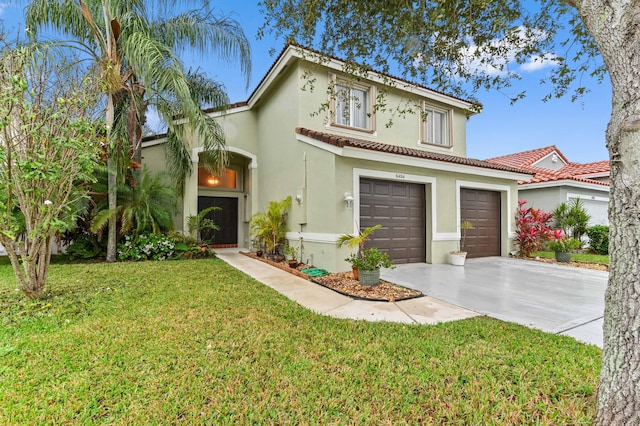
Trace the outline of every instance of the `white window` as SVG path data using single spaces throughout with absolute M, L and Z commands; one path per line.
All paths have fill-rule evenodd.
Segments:
M 360 129 L 370 131 L 374 130 L 372 114 L 372 108 L 371 101 L 373 88 L 360 85 L 350 85 L 343 81 L 335 81 L 335 96 L 333 100 L 332 124 Z
M 426 115 L 422 117 L 423 121 L 422 126 L 422 135 L 421 139 L 422 143 L 444 146 L 448 147 L 451 146 L 450 137 L 450 112 L 445 110 L 436 109 L 426 105 L 423 110 Z

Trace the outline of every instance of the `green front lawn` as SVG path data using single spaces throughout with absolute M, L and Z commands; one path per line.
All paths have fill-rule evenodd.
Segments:
M 36 302 L 24 300 L 7 270 L 11 267 L 4 262 L 0 267 L 0 424 L 372 424 L 452 424 L 469 425 L 500 424 L 588 424 L 593 419 L 601 350 L 574 340 L 483 317 L 433 326 L 406 325 L 334 319 L 313 313 L 218 260 L 52 265 L 47 298 Z
M 572 253 L 572 260 L 578 261 L 595 263 L 609 265 L 609 255 L 601 255 L 586 253 Z M 535 257 L 555 259 L 555 253 L 552 251 L 540 251 L 538 252 L 533 252 L 529 257 Z

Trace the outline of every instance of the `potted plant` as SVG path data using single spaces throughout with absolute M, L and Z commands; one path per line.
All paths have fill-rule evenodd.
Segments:
M 457 266 L 464 266 L 466 258 L 467 253 L 464 249 L 465 244 L 466 234 L 469 229 L 473 229 L 473 224 L 469 221 L 463 221 L 460 225 L 461 235 L 461 239 L 458 243 L 459 245 L 457 250 L 450 252 L 450 264 Z
M 346 245 L 350 248 L 358 247 L 357 253 L 353 254 L 348 258 L 346 260 L 352 264 L 352 268 L 354 279 L 359 279 L 358 272 L 358 267 L 354 263 L 364 250 L 364 244 L 374 231 L 382 227 L 382 225 L 378 224 L 359 231 L 357 235 L 351 234 L 344 234 L 339 237 L 337 241 L 338 247 Z
M 265 243 L 267 251 L 267 257 L 274 261 L 281 261 L 285 258 L 279 250 L 285 239 L 286 233 L 288 231 L 287 224 L 287 211 L 291 204 L 291 197 L 288 197 L 281 201 L 273 201 L 268 204 L 266 211 L 254 214 L 251 219 L 251 234 L 255 236 Z
M 581 243 L 579 240 L 566 236 L 562 237 L 549 242 L 548 246 L 550 250 L 554 251 L 555 255 L 556 261 L 566 263 L 571 261 L 571 252 L 581 247 Z
M 294 246 L 289 245 L 284 248 L 284 253 L 287 258 L 289 267 L 294 268 L 298 267 L 297 255 L 297 251 Z
M 357 254 L 353 254 L 345 260 L 351 263 L 353 267 L 357 269 L 359 277 L 358 279 L 362 285 L 374 286 L 378 284 L 380 279 L 380 268 L 392 268 L 393 264 L 386 253 L 380 251 L 375 247 L 366 249 Z

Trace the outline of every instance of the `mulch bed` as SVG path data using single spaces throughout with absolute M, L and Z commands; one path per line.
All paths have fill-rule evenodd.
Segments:
M 310 266 L 301 264 L 296 268 L 291 268 L 285 263 L 274 262 L 263 257 L 259 257 L 254 253 L 240 252 L 244 255 L 269 264 L 282 270 L 323 286 L 344 295 L 357 299 L 386 302 L 391 302 L 405 300 L 423 296 L 422 292 L 397 285 L 383 280 L 376 286 L 362 286 L 359 281 L 354 279 L 352 272 L 333 273 L 329 275 L 321 277 L 311 277 L 299 271 Z
M 390 302 L 405 300 L 423 296 L 422 292 L 404 287 L 382 280 L 375 286 L 362 286 L 359 281 L 354 279 L 352 272 L 343 272 L 341 273 L 335 273 L 321 277 L 314 277 L 312 281 L 337 292 L 357 299 Z
M 535 257 L 537 258 L 529 257 L 519 257 L 520 259 L 540 262 L 557 264 L 567 266 L 571 266 L 581 268 L 604 271 L 608 271 L 609 269 L 608 265 L 589 262 L 578 261 L 564 262 L 558 262 L 554 259 Z

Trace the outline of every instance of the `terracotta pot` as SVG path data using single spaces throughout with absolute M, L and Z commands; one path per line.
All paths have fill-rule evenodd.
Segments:
M 357 280 L 359 279 L 358 270 L 355 266 L 352 265 L 352 274 L 354 279 Z
M 296 268 L 298 266 L 298 262 L 294 260 L 290 260 L 289 262 L 288 260 L 288 264 L 290 268 Z

